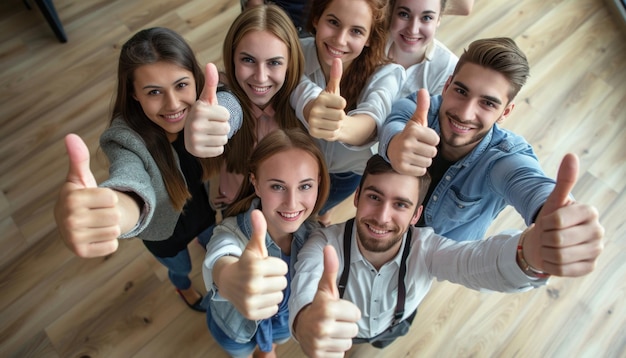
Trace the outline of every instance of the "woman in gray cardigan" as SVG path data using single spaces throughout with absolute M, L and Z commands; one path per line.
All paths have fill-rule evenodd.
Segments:
M 110 161 L 109 178 L 98 185 L 89 169 L 89 152 L 79 136 L 70 135 L 65 138 L 71 167 L 55 208 L 55 217 L 62 237 L 68 246 L 80 257 L 95 257 L 107 255 L 117 250 L 118 239 L 138 237 L 158 260 L 168 268 L 169 277 L 179 295 L 191 309 L 205 311 L 201 304 L 202 295 L 193 288 L 188 275 L 192 269 L 187 244 L 215 221 L 215 214 L 208 202 L 205 165 L 185 150 L 183 132 L 184 124 L 205 85 L 205 78 L 192 50 L 182 37 L 173 31 L 165 28 L 150 28 L 137 33 L 123 45 L 119 58 L 117 94 L 110 125 L 100 138 L 100 145 Z M 216 96 L 239 106 L 233 96 L 225 92 L 211 93 L 209 86 L 216 81 L 207 75 L 207 90 L 202 99 L 214 104 L 211 109 L 228 120 L 229 111 L 217 104 Z

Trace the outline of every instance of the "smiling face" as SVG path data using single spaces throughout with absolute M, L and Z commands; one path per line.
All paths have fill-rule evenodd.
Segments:
M 383 173 L 379 174 L 369 174 L 356 194 L 354 203 L 357 208 L 355 221 L 357 229 L 359 247 L 366 258 L 368 253 L 394 253 L 400 248 L 402 237 L 410 225 L 414 225 L 421 214 L 422 207 L 418 205 L 418 191 L 419 183 L 416 177 L 391 173 Z
M 449 79 L 443 90 L 443 99 L 439 113 L 439 121 L 441 129 L 441 147 L 444 158 L 455 161 L 467 155 L 485 136 L 491 129 L 495 123 L 501 122 L 510 114 L 514 107 L 513 102 L 509 103 L 509 94 L 511 90 L 511 85 L 504 75 L 494 70 L 471 63 L 464 63 L 455 76 Z
M 282 87 L 285 81 L 287 70 L 287 66 L 289 59 L 289 53 L 286 44 L 277 37 L 267 31 L 249 31 L 241 40 L 235 48 L 233 60 L 235 67 L 235 75 L 238 83 L 252 103 L 261 108 L 265 108 L 274 96 Z
M 393 44 L 396 57 L 411 57 L 415 63 L 419 63 L 423 59 L 428 45 L 433 42 L 436 30 L 440 23 L 441 5 L 441 0 L 397 0 L 392 13 L 390 29 L 390 34 Z
M 293 148 L 273 155 L 258 165 L 257 175 L 251 174 L 251 181 L 254 186 L 256 194 L 261 200 L 262 211 L 267 221 L 268 232 L 275 242 L 282 241 L 296 231 L 311 214 L 315 206 L 318 194 L 320 177 L 318 161 L 309 153 L 301 149 Z
M 316 19 L 312 22 L 316 32 L 315 37 L 318 58 L 325 74 L 329 74 L 329 69 L 333 59 L 338 57 L 342 60 L 344 71 L 348 68 L 352 61 L 360 55 L 364 47 L 368 45 L 372 22 L 372 12 L 368 4 L 362 0 L 334 0 L 325 9 L 319 19 Z
M 153 122 L 165 130 L 168 138 L 171 142 L 175 140 L 179 132 L 183 129 L 190 108 L 196 101 L 196 85 L 192 72 L 170 62 L 157 62 L 138 67 L 134 72 L 133 91 L 133 98 L 138 101 L 147 117 Z

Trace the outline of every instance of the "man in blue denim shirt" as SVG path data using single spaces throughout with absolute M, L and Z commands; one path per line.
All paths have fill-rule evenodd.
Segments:
M 546 177 L 530 145 L 522 137 L 497 126 L 514 110 L 513 100 L 530 75 L 526 57 L 510 38 L 494 38 L 474 41 L 460 58 L 454 72 L 445 85 L 442 95 L 429 98 L 427 92 L 422 90 L 396 102 L 384 125 L 380 140 L 379 152 L 400 174 L 423 175 L 427 168 L 432 180 L 425 202 L 424 214 L 417 226 L 431 226 L 436 233 L 456 240 L 481 239 L 497 215 L 508 205 L 512 205 L 523 217 L 527 226 L 532 224 L 555 185 L 555 181 Z M 414 116 L 429 124 L 418 123 Z

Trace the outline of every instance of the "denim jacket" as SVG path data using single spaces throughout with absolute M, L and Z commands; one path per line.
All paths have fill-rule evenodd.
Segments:
M 530 225 L 555 186 L 555 181 L 545 175 L 532 148 L 523 137 L 517 135 L 494 124 L 492 128 L 471 152 L 450 167 L 435 188 L 430 199 L 426 204 L 423 213 L 426 225 L 432 227 L 437 234 L 459 241 L 468 240 L 477 240 L 483 238 L 490 225 L 500 212 L 508 205 L 512 205 L 525 221 L 526 225 Z M 379 153 L 388 161 L 387 149 L 392 137 L 401 131 L 416 109 L 416 92 L 407 97 L 397 101 L 384 125 L 380 141 Z M 428 117 L 428 125 L 440 134 L 439 111 L 442 100 L 441 95 L 432 96 Z
M 242 343 L 247 343 L 254 337 L 260 321 L 249 320 L 242 316 L 232 304 L 221 296 L 212 279 L 212 270 L 217 259 L 226 255 L 241 256 L 252 234 L 252 227 L 250 217 L 251 211 L 260 207 L 260 201 L 257 197 L 253 202 L 248 211 L 233 217 L 225 218 L 215 229 L 212 237 L 207 246 L 207 252 L 203 265 L 203 276 L 207 292 L 208 305 L 207 309 L 211 309 L 211 314 L 216 323 L 224 333 L 237 342 Z M 297 254 L 304 244 L 312 230 L 317 227 L 315 223 L 306 221 L 293 235 L 290 258 L 289 273 L 293 278 Z M 266 233 L 266 245 L 269 256 L 281 258 L 281 250 L 274 242 L 270 236 Z M 289 295 L 285 295 L 282 301 L 287 302 Z M 280 304 L 286 309 L 287 305 Z

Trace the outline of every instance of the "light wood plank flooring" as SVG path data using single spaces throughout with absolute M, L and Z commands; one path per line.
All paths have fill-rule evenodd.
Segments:
M 137 240 L 124 241 L 116 254 L 100 259 L 78 259 L 59 240 L 51 209 L 68 167 L 62 137 L 72 131 L 84 137 L 93 155 L 92 168 L 98 181 L 106 177 L 106 168 L 96 141 L 108 122 L 115 81 L 116 62 L 121 44 L 140 28 L 165 25 L 181 33 L 191 43 L 201 62 L 220 62 L 222 39 L 233 18 L 239 13 L 239 0 L 58 0 L 54 2 L 69 38 L 69 43 L 59 44 L 36 7 L 29 12 L 20 0 L 4 0 L 0 5 L 0 320 L 0 357 L 226 357 L 209 335 L 204 316 L 186 308 L 168 281 L 166 272 Z M 529 138 L 548 174 L 554 176 L 565 152 L 576 152 L 581 158 L 581 176 L 573 192 L 577 199 L 597 206 L 606 230 L 606 247 L 595 272 L 582 279 L 552 279 L 549 286 L 522 294 L 481 293 L 447 283 L 436 283 L 421 307 L 410 333 L 382 352 L 356 351 L 355 356 L 402 357 L 626 357 L 626 227 L 624 223 L 626 208 L 626 34 L 621 32 L 602 0 L 478 0 L 470 17 L 444 17 L 437 37 L 458 55 L 474 38 L 502 36 L 513 37 L 528 54 L 533 75 L 518 97 L 516 108 L 505 126 Z M 504 211 L 492 229 L 521 228 L 521 218 L 511 210 Z M 204 254 L 196 244 L 191 246 L 195 266 L 193 279 L 196 287 L 202 288 L 199 265 Z M 290 342 L 278 348 L 282 357 L 303 356 L 296 343 Z M 338 217 L 348 212 L 349 205 L 343 205 Z

